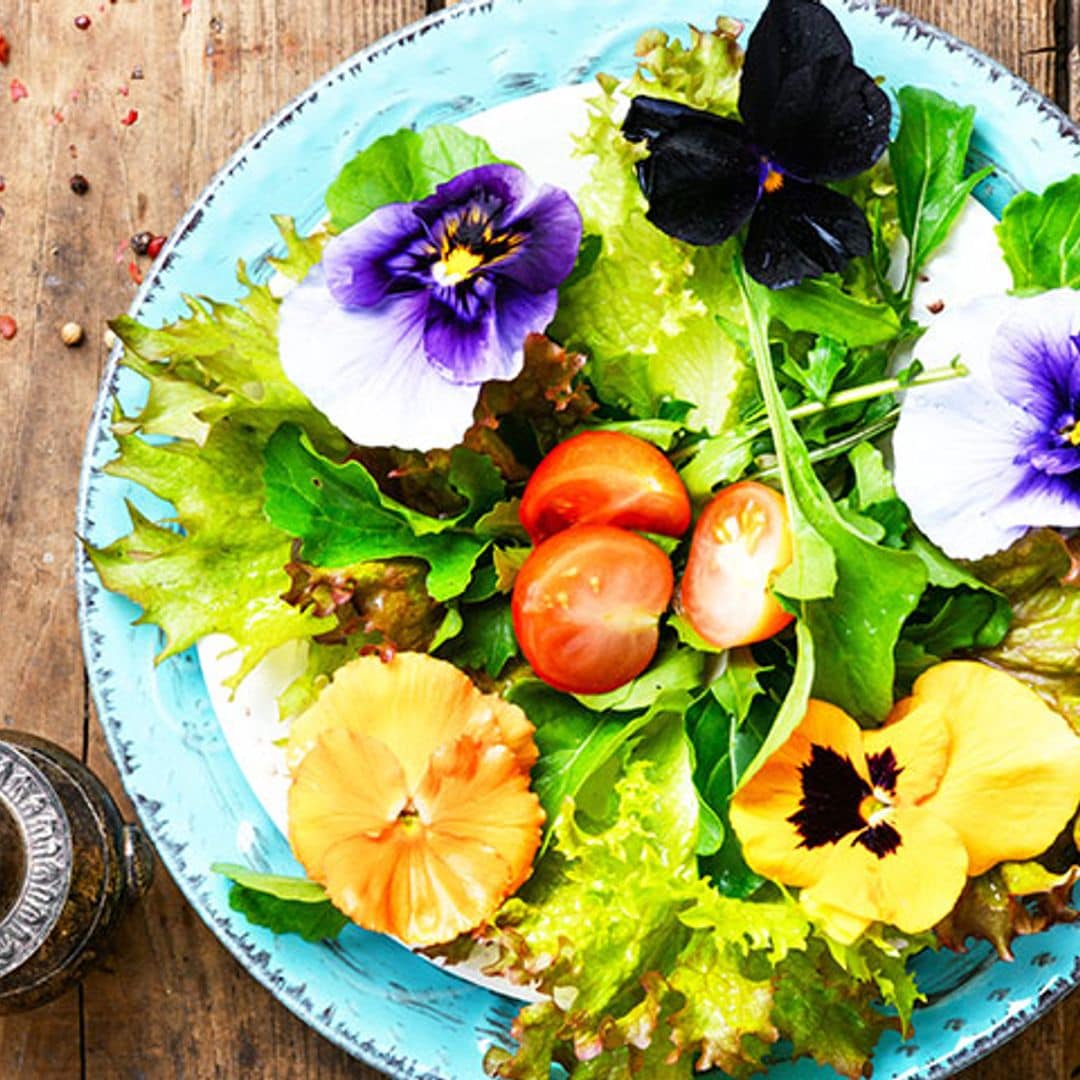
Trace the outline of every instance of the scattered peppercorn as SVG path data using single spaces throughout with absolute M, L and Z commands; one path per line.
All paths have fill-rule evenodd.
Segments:
M 156 258 L 162 249 L 167 238 L 165 236 L 155 235 L 150 241 L 147 247 L 147 255 L 152 259 Z
M 144 73 L 141 65 L 136 65 L 132 70 L 130 77 L 131 79 L 136 81 L 144 79 Z
M 10 80 L 9 89 L 10 98 L 13 103 L 25 98 L 29 98 L 29 93 L 25 85 L 18 78 L 14 78 Z
M 138 110 L 132 109 L 121 119 L 120 123 L 125 126 L 131 126 L 136 123 L 139 118 Z
M 4 340 L 10 340 L 15 337 L 18 329 L 15 319 L 9 315 L 0 315 L 0 337 Z
M 137 256 L 146 256 L 150 243 L 154 239 L 154 235 L 148 231 L 143 231 L 133 235 L 129 241 L 129 245 L 133 253 Z
M 133 261 L 129 261 L 127 269 L 130 279 L 137 285 L 141 285 L 143 281 L 143 275 L 137 264 Z
M 74 17 L 74 26 L 78 29 L 82 31 L 88 30 L 91 25 L 91 19 L 88 15 L 82 14 Z
M 66 347 L 75 348 L 81 345 L 85 336 L 82 326 L 76 322 L 72 321 L 64 324 L 60 331 L 60 337 Z
M 945 302 L 942 300 L 936 300 L 926 305 L 927 309 L 930 314 L 936 315 L 941 313 L 945 308 Z
M 69 179 L 69 185 L 72 192 L 79 196 L 84 196 L 90 189 L 90 184 L 86 177 L 80 173 L 76 173 Z
M 6 181 L 4 176 L 0 175 L 0 192 L 6 191 Z

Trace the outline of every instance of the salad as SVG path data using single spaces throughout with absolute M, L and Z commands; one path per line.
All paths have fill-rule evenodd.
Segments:
M 491 1076 L 546 1077 L 556 1062 L 576 1077 L 760 1072 L 783 1050 L 860 1076 L 883 1030 L 909 1030 L 921 992 L 907 962 L 918 951 L 986 937 L 1007 957 L 1012 938 L 1072 917 L 1080 791 L 1080 605 L 1073 534 L 1080 521 L 1080 176 L 1013 200 L 996 231 L 1010 289 L 916 322 L 913 296 L 986 173 L 965 171 L 974 112 L 919 87 L 881 87 L 858 66 L 840 24 L 816 0 L 773 0 L 753 29 L 724 18 L 683 44 L 657 31 L 642 38 L 632 79 L 601 78 L 581 143 L 590 178 L 573 193 L 531 178 L 484 141 L 452 126 L 397 132 L 364 149 L 327 191 L 327 222 L 307 238 L 280 219 L 285 251 L 269 286 L 249 280 L 238 304 L 192 298 L 188 317 L 156 330 L 117 319 L 126 364 L 148 380 L 144 407 L 113 421 L 119 456 L 108 468 L 173 504 L 176 517 L 159 523 L 132 509 L 132 534 L 90 554 L 104 583 L 137 601 L 175 653 L 216 632 L 236 642 L 239 682 L 276 649 L 301 642 L 307 665 L 278 698 L 288 730 L 289 838 L 306 878 L 272 877 L 228 864 L 233 906 L 261 925 L 322 941 L 352 920 L 454 963 L 482 953 L 487 971 L 533 991 L 515 1023 L 516 1052 L 493 1048 L 484 1064 Z

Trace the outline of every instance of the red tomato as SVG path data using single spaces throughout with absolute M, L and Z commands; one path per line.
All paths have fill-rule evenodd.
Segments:
M 581 433 L 555 447 L 541 462 L 527 483 L 520 509 L 520 521 L 535 544 L 575 524 L 602 524 L 672 536 L 681 536 L 690 525 L 691 511 L 689 498 L 679 475 L 661 451 L 641 439 L 617 432 L 593 431 Z
M 541 543 L 526 560 L 515 581 L 512 602 L 514 629 L 523 653 L 538 676 L 556 689 L 576 693 L 601 693 L 615 689 L 640 674 L 653 658 L 657 647 L 659 618 L 668 606 L 674 586 L 673 571 L 667 555 L 654 544 L 636 534 L 615 527 L 583 525 L 570 528 Z
M 777 633 L 792 620 L 771 591 L 771 582 L 792 560 L 792 539 L 785 498 L 773 489 L 753 481 L 744 481 L 721 490 L 711 499 L 694 528 L 688 560 L 680 585 L 680 611 L 698 634 L 716 647 L 727 648 L 761 641 Z

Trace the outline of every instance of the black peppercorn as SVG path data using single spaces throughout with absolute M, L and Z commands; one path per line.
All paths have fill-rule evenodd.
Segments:
M 133 253 L 137 256 L 146 256 L 149 246 L 154 238 L 154 234 L 148 231 L 143 231 L 133 235 L 130 239 L 129 245 Z
M 69 185 L 72 192 L 79 196 L 83 196 L 89 191 L 90 187 L 89 181 L 84 175 L 77 173 L 70 178 Z

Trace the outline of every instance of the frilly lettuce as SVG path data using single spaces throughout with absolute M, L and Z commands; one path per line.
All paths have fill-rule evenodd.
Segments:
M 730 417 L 736 397 L 748 380 L 748 370 L 733 340 L 714 322 L 713 315 L 734 312 L 738 301 L 730 285 L 730 245 L 717 250 L 697 249 L 670 239 L 646 220 L 647 206 L 635 180 L 634 163 L 644 152 L 623 138 L 619 128 L 625 104 L 636 93 L 679 99 L 729 115 L 735 111 L 742 54 L 735 40 L 739 26 L 722 19 L 712 34 L 693 30 L 689 49 L 658 31 L 643 36 L 638 49 L 640 69 L 626 84 L 602 76 L 599 96 L 593 100 L 588 130 L 579 141 L 579 150 L 595 158 L 589 180 L 578 196 L 587 232 L 601 237 L 600 252 L 588 273 L 577 275 L 562 292 L 553 336 L 590 356 L 588 373 L 601 398 L 638 416 L 656 416 L 662 399 L 689 401 L 695 406 L 688 425 L 718 432 Z
M 546 1079 L 556 1061 L 575 1078 L 690 1077 L 694 1068 L 720 1067 L 734 1077 L 765 1069 L 769 1052 L 781 1038 L 791 1041 L 796 1055 L 809 1055 L 851 1077 L 859 1076 L 881 1031 L 899 1022 L 874 1006 L 880 995 L 908 1010 L 917 992 L 903 968 L 907 950 L 868 938 L 857 950 L 835 955 L 794 901 L 782 894 L 758 903 L 722 897 L 699 875 L 695 855 L 698 807 L 689 750 L 679 715 L 665 714 L 641 734 L 631 760 L 615 786 L 619 806 L 604 825 L 581 826 L 568 799 L 554 826 L 554 844 L 520 894 L 507 902 L 484 937 L 497 953 L 488 970 L 538 987 L 547 998 L 523 1010 L 514 1025 L 518 1053 L 493 1048 L 485 1064 L 490 1075 L 521 1080 Z

